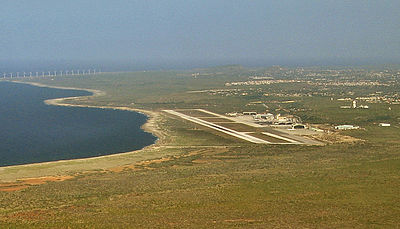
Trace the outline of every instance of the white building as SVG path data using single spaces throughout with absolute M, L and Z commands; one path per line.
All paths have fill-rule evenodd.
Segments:
M 233 113 L 226 113 L 227 116 L 233 117 L 237 117 L 238 115 L 239 114 L 235 112 Z
M 334 127 L 336 128 L 334 129 L 341 130 L 350 130 L 357 129 L 361 128 L 359 126 L 349 125 L 339 125 Z
M 273 121 L 274 119 L 274 115 L 272 113 L 268 113 L 266 114 L 257 114 L 255 117 L 255 119 L 262 120 Z
M 357 108 L 357 104 L 356 100 L 353 100 L 352 104 L 352 108 L 355 108 L 353 109 Z
M 388 123 L 379 123 L 379 126 L 382 127 L 389 127 L 392 125 Z

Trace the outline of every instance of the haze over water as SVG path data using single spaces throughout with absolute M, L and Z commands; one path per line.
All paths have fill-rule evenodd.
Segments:
M 147 117 L 142 114 L 134 112 L 102 109 L 65 107 L 45 105 L 44 100 L 55 98 L 90 95 L 90 93 L 85 91 L 44 88 L 29 85 L 5 82 L 0 82 L 0 166 L 23 164 L 67 159 L 84 158 L 130 151 L 140 149 L 153 143 L 157 139 L 152 134 L 145 132 L 140 128 L 146 121 Z

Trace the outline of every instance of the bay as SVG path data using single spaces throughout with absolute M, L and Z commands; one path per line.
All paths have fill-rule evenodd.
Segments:
M 7 82 L 0 82 L 0 166 L 16 165 L 61 160 L 93 157 L 137 150 L 152 144 L 156 141 L 156 137 L 142 130 L 141 126 L 146 122 L 147 118 L 144 114 L 128 111 L 105 109 L 73 107 L 67 107 L 46 105 L 44 101 L 48 99 L 92 95 L 86 91 L 37 87 L 31 85 Z

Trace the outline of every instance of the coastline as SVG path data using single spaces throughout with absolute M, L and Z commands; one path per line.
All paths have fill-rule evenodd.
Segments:
M 144 155 L 139 155 L 147 151 L 147 152 L 159 147 L 163 143 L 164 135 L 157 127 L 156 122 L 160 117 L 160 113 L 152 111 L 120 106 L 99 106 L 89 105 L 69 104 L 64 102 L 67 100 L 72 100 L 77 98 L 101 96 L 106 95 L 106 93 L 100 90 L 80 88 L 52 86 L 34 82 L 10 81 L 8 82 L 27 84 L 39 87 L 54 88 L 59 89 L 88 91 L 93 94 L 88 96 L 79 96 L 51 99 L 45 100 L 44 103 L 48 105 L 59 106 L 88 108 L 105 109 L 121 110 L 141 113 L 147 117 L 146 123 L 141 126 L 143 130 L 154 135 L 157 139 L 154 143 L 141 149 L 137 150 L 87 158 L 71 159 L 16 165 L 6 166 L 0 167 L 0 183 L 16 181 L 23 179 L 50 176 L 59 176 L 70 175 L 85 172 L 92 170 L 103 170 L 108 171 L 112 168 L 129 164 L 133 164 L 145 160 L 162 157 L 158 153 L 156 158 L 154 154 Z M 43 171 L 37 171 L 37 175 L 35 175 L 29 171 L 41 169 Z M 129 158 L 135 159 L 131 161 L 125 160 Z M 51 168 L 51 171 L 46 169 L 44 168 Z
M 60 106 L 71 107 L 94 108 L 99 109 L 108 109 L 130 111 L 135 112 L 143 114 L 148 118 L 145 124 L 143 124 L 141 128 L 157 137 L 157 139 L 154 144 L 144 147 L 146 148 L 155 145 L 162 137 L 161 132 L 157 130 L 154 126 L 155 122 L 155 118 L 160 114 L 157 112 L 134 108 L 119 106 L 106 106 L 84 105 L 64 103 L 64 101 L 69 100 L 80 98 L 86 98 L 93 97 L 102 96 L 106 95 L 106 92 L 100 90 L 81 88 L 71 87 L 53 86 L 34 82 L 12 81 L 9 82 L 17 83 L 28 84 L 33 86 L 51 88 L 69 90 L 77 90 L 86 91 L 92 93 L 92 95 L 86 96 L 77 96 L 60 98 L 52 99 L 45 100 L 44 103 L 48 105 Z

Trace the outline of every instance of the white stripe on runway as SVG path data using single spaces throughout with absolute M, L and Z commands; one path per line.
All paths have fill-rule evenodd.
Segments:
M 287 141 L 294 144 L 303 144 L 299 142 L 292 139 L 290 139 L 285 137 L 270 133 L 266 132 L 262 132 L 262 134 L 270 136 L 276 138 Z

